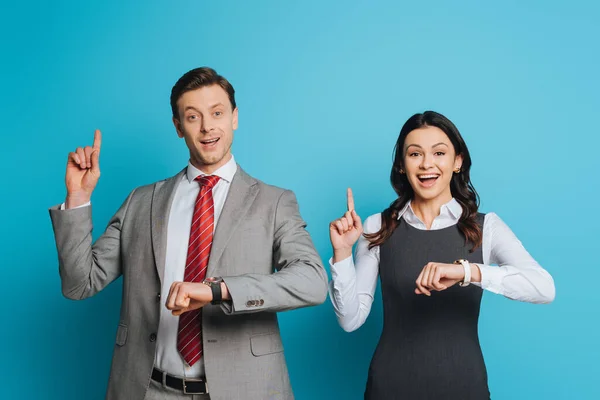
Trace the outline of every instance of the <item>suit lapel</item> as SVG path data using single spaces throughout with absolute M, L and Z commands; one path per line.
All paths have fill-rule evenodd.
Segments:
M 258 188 L 257 181 L 244 172 L 238 165 L 238 169 L 231 183 L 227 197 L 218 221 L 213 239 L 213 243 L 207 269 L 207 277 L 216 276 L 217 266 L 227 244 L 233 233 L 250 208 L 258 193 Z
M 171 205 L 177 188 L 177 184 L 179 183 L 186 171 L 185 167 L 182 171 L 173 177 L 155 184 L 152 200 L 151 211 L 151 217 L 152 221 L 151 228 L 152 245 L 155 259 L 155 263 L 157 271 L 161 284 L 163 280 L 165 267 L 167 236 L 168 222 Z

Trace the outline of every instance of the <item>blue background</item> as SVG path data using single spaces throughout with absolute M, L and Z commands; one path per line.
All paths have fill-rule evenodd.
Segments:
M 598 195 L 600 59 L 600 5 L 589 0 L 555 1 L 452 2 L 202 1 L 179 0 L 134 2 L 78 1 L 28 1 L 20 5 L 3 2 L 0 11 L 0 55 L 2 206 L 2 308 L 0 390 L 1 399 L 103 399 L 119 314 L 120 279 L 94 298 L 77 303 L 62 298 L 48 207 L 64 201 L 64 170 L 68 151 L 92 142 L 94 128 L 103 130 L 102 177 L 93 199 L 96 237 L 132 188 L 171 176 L 187 164 L 187 149 L 170 124 L 169 91 L 178 77 L 191 68 L 208 64 L 229 79 L 237 90 L 240 124 L 234 143 L 235 158 L 250 173 L 267 182 L 295 190 L 313 238 L 325 262 L 329 257 L 328 222 L 344 212 L 346 186 L 354 189 L 358 212 L 364 218 L 385 208 L 394 198 L 388 179 L 394 142 L 404 121 L 415 112 L 432 109 L 447 115 L 460 129 L 473 154 L 473 181 L 482 198 L 482 212 L 496 211 L 517 234 L 530 252 L 555 278 L 558 296 L 554 304 L 542 306 L 519 303 L 486 292 L 479 327 L 493 399 L 599 399 L 599 332 Z M 361 399 L 368 366 L 382 326 L 379 292 L 369 319 L 359 331 L 348 335 L 338 327 L 329 299 L 323 306 L 279 314 L 293 387 L 298 399 Z

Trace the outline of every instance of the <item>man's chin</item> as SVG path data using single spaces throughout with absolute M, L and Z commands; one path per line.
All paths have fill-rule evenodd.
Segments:
M 227 153 L 219 156 L 215 155 L 202 155 L 199 157 L 192 157 L 192 164 L 197 168 L 201 169 L 206 168 L 219 167 L 227 162 L 229 158 Z

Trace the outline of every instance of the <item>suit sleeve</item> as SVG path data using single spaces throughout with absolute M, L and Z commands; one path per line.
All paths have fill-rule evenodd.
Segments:
M 63 295 L 69 299 L 80 300 L 93 296 L 122 274 L 120 247 L 121 239 L 121 229 L 133 192 L 132 192 L 117 212 L 111 219 L 104 233 L 96 242 L 92 245 L 92 215 L 91 206 L 65 210 L 61 210 L 59 206 L 51 208 L 50 212 L 58 254 L 60 275 Z
M 239 276 L 223 277 L 231 296 L 232 300 L 222 304 L 223 311 L 227 314 L 236 314 L 265 311 L 282 311 L 320 304 L 325 301 L 327 293 L 327 276 L 321 260 L 306 229 L 306 224 L 300 215 L 295 195 L 290 191 L 284 191 L 277 202 L 273 248 L 273 264 L 276 272 L 268 275 L 262 274 L 247 274 Z

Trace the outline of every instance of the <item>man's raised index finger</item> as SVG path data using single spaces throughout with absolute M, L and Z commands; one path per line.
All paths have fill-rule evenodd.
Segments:
M 99 151 L 101 147 L 102 137 L 101 131 L 99 130 L 95 130 L 94 136 L 93 149 Z

